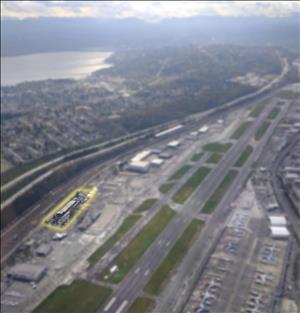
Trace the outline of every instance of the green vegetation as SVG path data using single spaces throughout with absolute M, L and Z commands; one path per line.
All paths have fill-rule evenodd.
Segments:
M 200 167 L 184 185 L 177 191 L 173 197 L 173 200 L 178 203 L 183 204 L 189 197 L 200 184 L 207 175 L 211 170 L 210 168 L 206 167 Z
M 158 199 L 152 198 L 145 200 L 136 210 L 136 212 L 143 212 L 148 210 L 154 206 Z
M 269 112 L 268 119 L 270 119 L 272 120 L 276 118 L 280 111 L 281 110 L 277 107 L 275 107 L 275 109 L 274 107 L 270 113 Z
M 203 146 L 203 150 L 211 152 L 220 153 L 224 153 L 230 148 L 232 144 L 231 143 L 227 143 L 223 144 L 216 142 L 211 142 L 213 143 L 209 143 Z
M 159 187 L 159 191 L 164 194 L 171 190 L 172 188 L 175 184 L 175 182 L 172 182 L 164 184 Z
M 279 93 L 278 94 L 279 97 L 284 99 L 291 100 L 296 98 L 297 96 L 298 98 L 298 93 L 292 91 L 284 90 Z
M 140 215 L 134 214 L 136 215 L 131 215 L 126 218 L 116 232 L 100 247 L 88 258 L 89 266 L 93 266 L 95 264 L 103 257 L 105 253 L 111 249 L 116 242 L 120 240 L 127 231 L 134 226 L 139 219 L 140 219 L 141 215 Z
M 193 155 L 195 156 L 192 157 L 192 161 L 196 162 L 200 160 L 204 154 L 204 152 L 200 152 Z
M 6 159 L 4 158 L 2 154 L 1 155 L 1 173 L 3 173 L 10 169 L 11 167 L 12 169 L 12 164 Z
M 269 100 L 266 100 L 260 103 L 250 112 L 249 116 L 255 118 L 259 116 L 262 111 L 263 111 Z
M 222 154 L 214 153 L 209 157 L 209 160 L 208 158 L 207 163 L 213 163 L 215 164 L 219 162 L 223 156 Z
M 244 164 L 245 163 L 252 152 L 253 151 L 253 147 L 249 145 L 245 148 L 245 149 L 241 154 L 239 158 L 234 165 L 234 166 L 239 167 L 243 166 Z
M 205 204 L 202 211 L 204 213 L 210 214 L 217 206 L 221 200 L 235 178 L 238 173 L 238 171 L 234 170 L 230 170 L 224 178 L 218 187 L 212 195 Z
M 270 123 L 265 121 L 264 121 L 258 129 L 255 134 L 255 140 L 258 140 L 256 141 L 260 140 L 270 125 Z
M 184 176 L 192 167 L 191 165 L 185 165 L 183 166 L 172 175 L 169 179 L 170 180 L 177 180 Z
M 71 285 L 67 286 L 60 286 L 53 291 L 39 306 L 34 309 L 32 313 L 47 313 L 62 312 L 83 313 L 81 312 L 89 313 L 93 313 L 97 311 L 102 304 L 108 299 L 111 294 L 112 290 L 108 288 L 99 286 L 84 280 L 75 280 Z
M 238 139 L 243 135 L 246 130 L 251 124 L 251 122 L 248 121 L 241 123 L 239 126 L 232 135 L 231 138 L 234 139 Z
M 145 287 L 144 291 L 151 294 L 158 295 L 161 291 L 166 282 L 177 267 L 182 259 L 186 254 L 190 246 L 195 238 L 197 233 L 200 231 L 204 224 L 204 222 L 194 219 L 187 227 L 181 236 L 169 252 L 160 265 L 153 274 L 151 278 Z
M 155 304 L 154 300 L 147 298 L 143 297 L 139 297 L 138 299 L 137 297 L 129 308 L 127 312 L 128 313 L 150 313 Z
M 121 281 L 150 246 L 155 239 L 161 232 L 171 220 L 175 216 L 175 212 L 168 206 L 163 206 L 160 210 L 144 227 L 136 236 L 118 256 L 116 256 L 109 266 L 105 269 L 103 273 L 101 274 L 100 279 L 111 283 L 118 283 Z M 118 265 L 118 271 L 111 275 L 109 270 L 114 265 Z

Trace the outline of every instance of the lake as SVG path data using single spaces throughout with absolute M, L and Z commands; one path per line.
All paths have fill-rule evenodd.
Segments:
M 87 76 L 94 71 L 113 66 L 112 64 L 106 63 L 106 59 L 114 53 L 110 52 L 83 52 L 62 52 L 46 53 L 26 55 L 10 57 L 1 57 L 1 86 L 12 85 L 27 81 L 34 81 L 48 79 L 63 79 L 68 78 L 79 79 Z

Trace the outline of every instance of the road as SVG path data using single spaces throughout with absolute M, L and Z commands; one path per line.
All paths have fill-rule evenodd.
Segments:
M 141 291 L 155 269 L 161 262 L 168 249 L 160 245 L 161 240 L 166 238 L 171 242 L 175 243 L 176 239 L 183 231 L 188 222 L 190 222 L 193 216 L 200 213 L 203 206 L 209 198 L 228 171 L 234 164 L 254 136 L 261 123 L 265 120 L 272 109 L 274 105 L 268 105 L 259 116 L 245 132 L 237 142 L 232 146 L 219 163 L 202 182 L 201 186 L 183 206 L 176 221 L 179 220 L 178 224 L 170 223 L 159 237 L 154 242 L 143 257 L 138 261 L 135 267 L 120 284 L 115 289 L 112 296 L 113 301 L 110 299 L 104 307 L 104 311 L 110 313 L 116 312 L 121 313 L 132 303 L 139 292 Z M 207 246 L 207 238 L 213 241 L 219 235 L 219 231 L 213 231 L 220 228 L 224 221 L 225 212 L 229 213 L 228 207 L 241 190 L 243 184 L 247 179 L 251 171 L 251 166 L 257 159 L 261 153 L 267 141 L 272 134 L 278 123 L 285 113 L 283 109 L 280 114 L 272 122 L 266 133 L 257 145 L 243 168 L 239 170 L 238 175 L 212 216 L 208 222 L 201 236 L 205 238 L 204 246 L 195 245 L 197 249 L 192 248 L 189 252 L 188 257 L 191 262 L 195 262 L 195 256 L 200 251 L 204 251 L 205 245 Z M 169 299 L 165 298 L 163 303 L 158 310 L 164 312 L 170 311 L 169 304 Z M 135 273 L 136 268 L 140 269 L 138 273 Z M 173 296 L 178 297 L 176 291 Z M 192 258 L 189 253 L 193 253 Z M 103 312 L 102 308 L 99 312 Z M 189 266 L 188 270 L 192 269 Z

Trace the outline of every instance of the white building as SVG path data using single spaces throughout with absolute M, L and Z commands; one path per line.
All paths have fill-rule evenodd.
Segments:
M 290 234 L 287 228 L 285 227 L 279 226 L 281 227 L 274 226 L 270 228 L 272 237 L 274 239 L 286 239 L 288 238 Z
M 156 158 L 151 161 L 151 166 L 156 167 L 160 167 L 164 162 L 162 159 Z
M 206 133 L 208 130 L 209 129 L 208 126 L 205 125 L 203 126 L 198 130 L 200 134 L 201 133 Z
M 130 162 L 127 168 L 130 171 L 138 172 L 140 173 L 144 173 L 148 172 L 148 171 L 150 167 L 150 163 L 145 161 L 137 161 L 133 162 Z
M 167 147 L 172 148 L 178 148 L 180 144 L 180 142 L 176 140 L 174 140 L 170 142 L 167 144 Z
M 281 216 L 277 216 L 273 215 L 275 216 L 269 216 L 270 222 L 271 227 L 281 226 L 285 226 L 287 225 L 287 221 L 285 217 L 286 216 L 280 215 Z

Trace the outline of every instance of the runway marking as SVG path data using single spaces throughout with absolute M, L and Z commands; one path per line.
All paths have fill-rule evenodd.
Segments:
M 144 276 L 148 276 L 150 271 L 149 268 L 144 274 Z
M 134 273 L 136 274 L 139 273 L 140 269 L 140 267 L 138 267 L 135 271 Z
M 109 303 L 108 303 L 104 309 L 104 311 L 108 311 L 112 305 L 113 305 L 116 300 L 116 297 L 115 297 L 111 299 Z
M 129 301 L 125 300 L 123 302 L 115 313 L 121 313 L 123 309 L 124 309 L 128 302 Z

